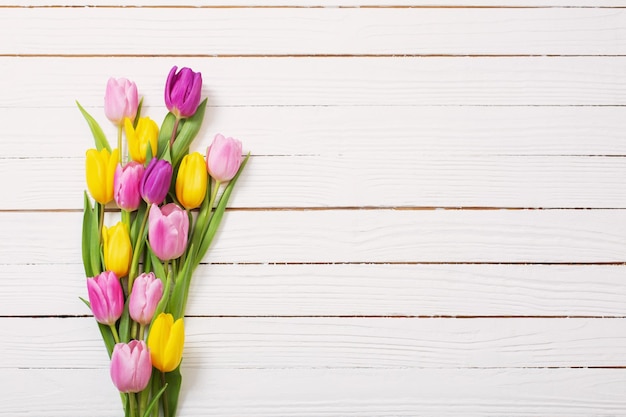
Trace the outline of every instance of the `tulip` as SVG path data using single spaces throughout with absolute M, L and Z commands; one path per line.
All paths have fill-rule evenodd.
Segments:
M 86 180 L 89 191 L 93 198 L 98 202 L 105 205 L 113 199 L 114 177 L 117 164 L 119 161 L 119 152 L 116 148 L 111 154 L 106 148 L 101 150 L 89 149 L 86 153 Z
M 144 390 L 147 386 L 150 380 L 152 372 L 152 365 L 150 355 L 150 351 L 144 341 L 132 340 L 128 344 L 122 343 L 117 343 L 114 347 L 111 358 L 110 369 L 111 378 L 114 384 L 121 393 L 136 393 Z
M 118 278 L 113 271 L 104 271 L 97 276 L 87 279 L 87 284 L 88 296 L 92 312 L 95 318 L 99 323 L 111 326 L 120 318 L 124 308 L 124 296 L 122 287 Z
M 125 276 L 128 272 L 132 257 L 132 248 L 129 233 L 126 226 L 122 222 L 118 222 L 117 224 L 109 228 L 103 225 L 103 241 L 104 263 L 106 269 L 112 271 L 119 277 Z
M 225 138 L 222 134 L 217 134 L 214 139 L 212 144 L 207 149 L 207 169 L 210 175 L 218 182 L 225 182 L 231 180 L 237 172 L 242 162 L 242 145 L 240 141 L 232 138 Z
M 132 319 L 142 325 L 147 325 L 151 321 L 157 306 L 163 294 L 163 284 L 161 280 L 155 277 L 154 272 L 143 273 L 136 278 L 134 282 L 129 300 L 129 312 Z
M 114 178 L 114 198 L 119 208 L 130 212 L 138 209 L 141 199 L 141 195 L 139 190 L 145 169 L 143 165 L 137 162 L 132 161 L 123 167 L 118 164 Z
M 148 238 L 151 248 L 154 253 L 160 260 L 165 261 L 178 258 L 182 255 L 186 248 L 188 236 L 189 220 L 187 213 L 174 203 L 169 203 L 160 208 L 153 204 L 150 209 L 148 221 Z
M 107 83 L 104 100 L 104 110 L 107 118 L 116 125 L 120 126 L 123 122 L 124 118 L 134 119 L 136 115 L 138 106 L 138 96 L 136 84 L 124 78 L 116 79 L 111 77 Z
M 172 179 L 173 171 L 171 163 L 165 160 L 153 158 L 146 169 L 140 187 L 140 192 L 144 200 L 149 204 L 161 204 L 164 200 L 169 190 L 171 179 Z
M 156 123 L 148 117 L 140 117 L 135 128 L 130 118 L 124 119 L 124 126 L 130 155 L 133 160 L 141 163 L 145 163 L 147 157 L 148 145 L 149 143 L 151 150 L 151 155 L 156 157 L 158 137 L 158 127 Z
M 177 119 L 190 117 L 195 113 L 200 102 L 201 95 L 202 81 L 201 73 L 197 73 L 189 68 L 182 68 L 178 73 L 175 65 L 170 71 L 166 82 L 164 95 L 166 106 L 170 112 L 175 115 Z
M 170 372 L 177 368 L 182 358 L 184 339 L 184 326 L 183 319 L 180 318 L 174 322 L 172 314 L 160 313 L 152 324 L 148 338 L 148 344 L 150 351 L 153 366 L 163 372 Z
M 178 201 L 188 210 L 195 208 L 201 205 L 206 193 L 208 178 L 203 156 L 198 152 L 194 152 L 183 157 L 178 171 L 175 188 Z

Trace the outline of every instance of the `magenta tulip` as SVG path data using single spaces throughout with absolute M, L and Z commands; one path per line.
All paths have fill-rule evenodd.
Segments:
M 214 139 L 212 144 L 207 149 L 207 169 L 209 173 L 216 181 L 223 182 L 231 180 L 237 172 L 242 162 L 242 145 L 240 141 L 232 138 L 225 138 L 222 134 L 217 134 Z
M 140 186 L 140 193 L 144 200 L 149 204 L 161 204 L 164 200 L 169 190 L 173 174 L 173 171 L 171 163 L 165 160 L 153 158 L 150 162 L 144 173 Z
M 119 343 L 115 345 L 111 356 L 110 371 L 111 378 L 114 384 L 121 393 L 136 393 L 144 390 L 147 386 L 150 380 L 152 372 L 152 366 L 149 349 L 144 341 L 132 340 L 127 344 L 123 343 Z
M 140 186 L 145 170 L 144 166 L 138 162 L 131 161 L 123 167 L 119 163 L 115 171 L 114 182 L 114 198 L 119 208 L 128 211 L 132 211 L 137 210 L 141 201 Z
M 155 255 L 163 261 L 175 259 L 181 256 L 186 248 L 188 236 L 189 220 L 187 213 L 174 203 L 169 203 L 160 208 L 155 205 L 151 207 L 148 220 L 149 225 L 148 237 L 151 248 Z
M 113 325 L 120 317 L 124 308 L 124 296 L 122 287 L 118 278 L 112 271 L 105 271 L 97 276 L 87 279 L 88 296 L 92 312 L 95 318 L 99 323 L 107 325 Z
M 136 115 L 138 106 L 138 95 L 135 83 L 124 78 L 114 79 L 116 78 L 110 78 L 107 83 L 104 100 L 104 109 L 106 117 L 117 126 L 123 125 L 124 118 L 134 119 Z
M 184 118 L 192 116 L 196 111 L 201 99 L 202 79 L 201 73 L 197 73 L 189 68 L 182 68 L 178 73 L 176 65 L 170 71 L 166 82 L 164 95 L 166 106 L 177 118 Z
M 129 301 L 129 312 L 132 319 L 142 325 L 146 325 L 150 323 L 159 302 L 163 294 L 163 284 L 161 280 L 155 277 L 154 272 L 143 273 L 135 279 Z

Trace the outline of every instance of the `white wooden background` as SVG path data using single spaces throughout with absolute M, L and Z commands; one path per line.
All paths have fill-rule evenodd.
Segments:
M 0 0 L 0 191 L 0 416 L 121 416 L 120 400 L 109 378 L 107 359 L 94 321 L 78 298 L 86 294 L 79 251 L 85 150 L 93 140 L 73 101 L 78 99 L 114 137 L 114 129 L 103 116 L 103 90 L 109 76 L 133 78 L 145 98 L 146 112 L 160 123 L 165 113 L 161 90 L 171 65 L 188 66 L 203 73 L 210 108 L 195 149 L 203 151 L 217 131 L 241 139 L 252 156 L 211 253 L 195 278 L 189 306 L 180 416 L 626 416 L 626 2 L 622 0 L 261 0 L 135 0 L 125 5 L 119 0 Z

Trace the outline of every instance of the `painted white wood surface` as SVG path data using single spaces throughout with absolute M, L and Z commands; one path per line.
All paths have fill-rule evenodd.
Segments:
M 91 145 L 90 134 L 73 101 L 78 100 L 114 135 L 102 113 L 104 86 L 110 75 L 135 79 L 145 100 L 145 113 L 160 121 L 166 111 L 161 100 L 165 76 L 172 65 L 189 66 L 203 73 L 209 104 L 205 125 L 194 147 L 202 152 L 217 131 L 240 138 L 253 155 L 210 254 L 197 272 L 188 311 L 188 336 L 183 367 L 184 397 L 179 416 L 590 416 L 626 416 L 626 117 L 626 11 L 618 0 L 520 0 L 398 1 L 376 0 L 291 1 L 137 0 L 122 6 L 119 1 L 0 1 L 0 123 L 2 130 L 0 224 L 5 237 L 0 242 L 0 395 L 2 416 L 113 416 L 121 411 L 95 324 L 78 298 L 86 294 L 79 251 L 84 149 Z

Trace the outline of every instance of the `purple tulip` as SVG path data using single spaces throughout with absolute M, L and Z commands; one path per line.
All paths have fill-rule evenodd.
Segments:
M 202 78 L 201 73 L 197 73 L 189 68 L 182 68 L 178 73 L 175 65 L 170 71 L 166 82 L 164 95 L 166 106 L 177 118 L 184 118 L 192 116 L 195 113 L 200 102 L 202 85 Z
M 149 204 L 161 204 L 164 200 L 168 192 L 172 178 L 173 172 L 171 163 L 165 160 L 153 158 L 150 162 L 144 173 L 140 186 L 140 193 L 143 199 Z
M 92 312 L 95 318 L 99 323 L 107 325 L 113 325 L 120 317 L 124 308 L 124 300 L 123 289 L 117 276 L 112 271 L 105 271 L 97 276 L 87 279 L 87 284 L 88 296 Z
M 163 294 L 163 284 L 161 280 L 155 277 L 154 272 L 143 273 L 135 279 L 129 301 L 129 312 L 132 319 L 142 325 L 147 325 L 151 321 L 157 306 Z
M 242 162 L 242 145 L 240 141 L 232 138 L 225 138 L 222 134 L 217 134 L 214 139 L 212 144 L 207 149 L 207 169 L 209 173 L 216 181 L 223 182 L 231 180 L 236 174 Z
M 119 343 L 115 345 L 112 353 L 110 367 L 110 374 L 114 384 L 121 393 L 136 393 L 144 390 L 147 386 L 150 380 L 152 372 L 152 366 L 149 349 L 144 341 L 132 340 L 127 344 L 123 343 Z
M 163 261 L 175 259 L 181 256 L 186 248 L 188 236 L 189 220 L 187 213 L 174 203 L 169 203 L 160 208 L 154 204 L 149 211 L 148 225 L 149 229 L 148 234 L 149 243 L 156 256 Z
M 121 125 L 126 117 L 132 120 L 135 118 L 138 106 L 138 95 L 135 83 L 124 78 L 114 79 L 116 78 L 110 78 L 107 83 L 104 100 L 104 109 L 106 117 L 112 122 L 117 125 Z
M 145 170 L 144 166 L 137 162 L 132 161 L 123 167 L 119 163 L 115 171 L 114 182 L 114 198 L 119 208 L 130 212 L 131 211 L 137 210 L 141 201 L 140 186 Z

